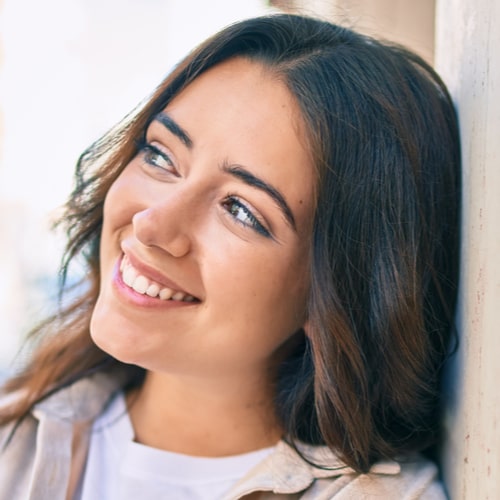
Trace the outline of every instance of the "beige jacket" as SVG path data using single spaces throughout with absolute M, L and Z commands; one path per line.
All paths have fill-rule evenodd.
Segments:
M 114 393 L 120 389 L 120 378 L 104 374 L 96 374 L 54 394 L 36 406 L 28 417 L 19 425 L 10 442 L 6 444 L 13 428 L 12 424 L 0 429 L 0 500 L 64 500 L 71 497 L 84 467 L 89 432 L 92 422 L 100 413 Z M 280 441 L 275 451 L 236 484 L 223 500 L 313 499 L 319 500 L 335 498 L 339 500 L 354 499 L 403 500 L 418 499 L 440 500 L 446 498 L 441 485 L 437 480 L 437 469 L 433 464 L 418 457 L 403 462 L 387 461 L 375 464 L 368 474 L 358 474 L 344 465 L 325 447 L 304 446 L 304 451 L 311 460 L 329 466 L 326 470 L 311 466 L 284 442 Z M 10 403 L 5 396 L 0 402 L 0 412 Z

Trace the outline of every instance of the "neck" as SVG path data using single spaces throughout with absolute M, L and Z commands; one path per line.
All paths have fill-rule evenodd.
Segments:
M 162 373 L 148 372 L 142 387 L 128 396 L 130 415 L 134 429 L 136 441 L 149 446 L 174 452 L 195 456 L 226 456 L 244 453 L 274 445 L 281 438 L 281 430 L 275 415 L 273 403 L 273 391 L 270 383 L 262 380 L 252 380 L 246 377 L 218 380 L 184 376 L 174 376 Z

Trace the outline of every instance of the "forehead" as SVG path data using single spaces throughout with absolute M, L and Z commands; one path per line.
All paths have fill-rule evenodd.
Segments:
M 297 102 L 284 83 L 262 64 L 242 58 L 235 58 L 220 64 L 203 73 L 191 83 L 168 104 L 164 111 L 178 123 L 189 135 L 193 142 L 193 154 L 202 153 L 211 155 L 212 161 L 243 165 L 279 189 L 297 210 L 311 210 L 314 178 L 311 155 L 307 145 L 305 125 L 301 116 Z

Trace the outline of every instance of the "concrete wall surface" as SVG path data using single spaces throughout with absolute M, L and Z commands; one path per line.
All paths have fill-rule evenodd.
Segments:
M 434 48 L 434 24 L 435 0 L 380 0 L 298 0 L 293 3 L 295 11 L 320 16 L 350 27 L 366 34 L 404 44 L 432 63 Z
M 496 0 L 438 0 L 436 24 L 436 66 L 448 85 L 457 105 L 461 126 L 463 162 L 463 203 L 461 284 L 458 323 L 461 338 L 458 355 L 449 371 L 447 387 L 448 397 L 445 420 L 448 436 L 443 457 L 445 479 L 452 499 L 500 499 L 500 224 L 500 38 L 500 2 Z

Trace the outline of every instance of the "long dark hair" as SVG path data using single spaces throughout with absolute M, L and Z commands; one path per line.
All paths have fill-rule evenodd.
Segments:
M 238 56 L 262 63 L 283 81 L 297 101 L 308 133 L 306 139 L 314 160 L 317 178 L 317 199 L 311 247 L 311 288 L 308 306 L 308 326 L 302 341 L 277 372 L 276 409 L 288 440 L 327 445 L 357 471 L 367 471 L 374 460 L 428 447 L 435 439 L 438 431 L 439 374 L 448 349 L 457 287 L 459 186 L 459 140 L 454 109 L 444 84 L 429 65 L 406 49 L 369 38 L 329 23 L 300 16 L 278 15 L 244 21 L 230 26 L 206 41 L 183 60 L 146 103 L 83 153 L 76 167 L 76 186 L 68 202 L 63 219 L 69 234 L 62 274 L 75 259 L 83 257 L 87 270 L 85 292 L 34 331 L 36 339 L 44 336 L 27 367 L 7 384 L 7 390 L 26 388 L 26 399 L 2 421 L 21 418 L 37 400 L 93 371 L 108 370 L 120 363 L 93 345 L 89 335 L 89 321 L 99 290 L 99 243 L 105 194 L 126 164 L 133 158 L 150 119 L 201 73 L 220 62 Z M 129 365 L 131 385 L 140 383 L 144 370 Z

